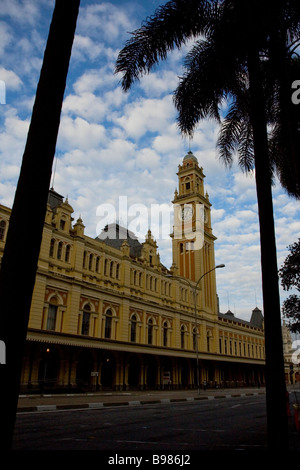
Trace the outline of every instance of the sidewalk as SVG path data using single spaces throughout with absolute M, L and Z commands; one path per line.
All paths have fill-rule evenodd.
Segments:
M 265 388 L 260 388 L 250 387 L 252 388 L 214 389 L 200 390 L 199 394 L 197 390 L 172 390 L 150 391 L 110 392 L 102 392 L 75 394 L 70 394 L 20 395 L 18 403 L 18 413 L 28 411 L 38 411 L 57 410 L 77 408 L 97 408 L 113 406 L 126 406 L 185 401 L 201 400 L 236 397 L 261 394 L 265 394 Z

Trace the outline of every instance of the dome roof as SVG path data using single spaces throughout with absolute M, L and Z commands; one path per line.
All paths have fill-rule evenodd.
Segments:
M 197 159 L 191 151 L 190 150 L 184 158 L 183 161 L 190 160 L 192 160 L 198 163 L 198 160 Z

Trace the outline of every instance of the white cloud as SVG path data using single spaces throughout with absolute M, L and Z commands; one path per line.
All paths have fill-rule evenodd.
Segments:
M 63 116 L 61 120 L 59 136 L 58 143 L 60 150 L 67 150 L 73 147 L 81 150 L 85 150 L 97 147 L 105 138 L 105 129 L 102 125 L 91 123 L 81 118 L 77 118 L 73 119 L 67 116 Z
M 106 2 L 104 3 L 89 5 L 81 8 L 78 20 L 78 24 L 77 28 L 80 33 L 84 33 L 92 37 L 103 37 L 110 43 L 120 38 L 120 34 L 132 30 L 133 24 L 132 20 L 124 8 L 116 6 L 111 3 Z
M 171 97 L 170 96 L 166 96 L 161 99 L 142 99 L 133 103 L 126 105 L 124 110 L 124 114 L 120 117 L 115 118 L 113 121 L 125 130 L 129 138 L 140 138 L 148 132 L 153 132 L 151 133 L 159 132 L 170 124 L 171 120 L 174 119 L 174 109 Z
M 13 40 L 13 35 L 11 31 L 11 29 L 5 22 L 1 21 L 0 22 L 0 56 L 1 56 L 5 53 L 7 46 L 11 44 Z
M 175 72 L 169 70 L 165 70 L 161 72 L 151 73 L 144 76 L 140 82 L 140 86 L 142 90 L 143 90 L 147 97 L 152 97 L 157 98 L 164 94 L 173 92 L 178 84 L 178 74 Z
M 25 1 L 15 0 L 1 0 L 1 15 L 11 17 L 15 21 L 22 23 L 26 23 L 30 25 L 34 25 L 36 21 L 40 14 L 39 6 L 36 1 L 31 1 L 23 0 Z

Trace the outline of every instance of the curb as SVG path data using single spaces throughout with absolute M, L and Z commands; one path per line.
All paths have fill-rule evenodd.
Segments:
M 85 409 L 101 409 L 110 407 L 127 406 L 136 406 L 158 404 L 165 404 L 196 401 L 209 400 L 240 397 L 253 396 L 265 394 L 265 392 L 251 393 L 246 393 L 223 395 L 211 395 L 195 397 L 179 398 L 168 398 L 153 400 L 135 400 L 129 401 L 109 402 L 105 402 L 78 404 L 53 405 L 51 404 L 23 407 L 18 407 L 17 413 L 36 412 L 44 412 L 68 410 Z

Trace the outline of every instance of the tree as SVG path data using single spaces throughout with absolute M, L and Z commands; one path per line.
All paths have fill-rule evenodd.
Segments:
M 56 0 L 51 23 L 29 129 L 11 215 L 4 253 L 1 264 L 0 279 L 1 298 L 0 307 L 0 333 L 6 347 L 6 364 L 0 366 L 0 384 L 1 445 L 4 450 L 11 448 L 18 399 L 23 356 L 33 290 L 47 205 L 47 201 L 64 93 L 79 7 L 80 0 Z M 28 221 L 28 211 L 33 208 L 34 214 Z
M 288 247 L 290 254 L 286 258 L 279 272 L 283 288 L 288 291 L 290 288 L 294 287 L 300 293 L 300 237 L 298 241 Z M 288 325 L 291 331 L 295 333 L 300 332 L 300 297 L 295 294 L 291 294 L 283 303 L 283 313 L 288 321 Z
M 244 168 L 255 167 L 261 246 L 261 259 L 265 328 L 266 372 L 266 395 L 268 426 L 268 446 L 273 449 L 288 447 L 288 432 L 285 399 L 285 386 L 277 260 L 272 197 L 272 164 L 270 158 L 267 124 L 268 101 L 264 84 L 265 57 L 268 57 L 271 70 L 276 72 L 274 79 L 268 74 L 271 85 L 279 84 L 281 94 L 280 111 L 286 103 L 287 92 L 282 90 L 287 81 L 278 72 L 283 65 L 282 53 L 277 58 L 278 46 L 275 38 L 280 34 L 279 46 L 283 46 L 287 33 L 293 36 L 299 34 L 300 9 L 295 1 L 281 1 L 274 3 L 268 0 L 218 1 L 172 0 L 156 10 L 155 14 L 143 24 L 141 28 L 135 31 L 119 54 L 115 71 L 123 73 L 122 86 L 125 91 L 144 74 L 149 72 L 160 59 L 165 59 L 169 51 L 184 44 L 186 40 L 193 37 L 196 42 L 186 60 L 186 74 L 181 79 L 173 97 L 178 111 L 178 122 L 181 133 L 192 136 L 196 126 L 201 119 L 212 118 L 221 123 L 220 106 L 227 97 L 232 103 L 227 118 L 232 118 L 234 112 L 237 125 L 241 130 L 243 116 L 247 121 L 243 127 L 244 139 L 236 139 L 242 146 L 243 155 L 240 162 Z M 290 151 L 285 144 L 279 153 L 281 166 L 291 162 Z M 227 163 L 232 157 L 233 145 L 229 141 Z M 221 132 L 218 144 L 222 147 L 224 136 Z M 281 121 L 277 129 L 284 129 Z M 245 104 L 249 110 L 245 114 Z

